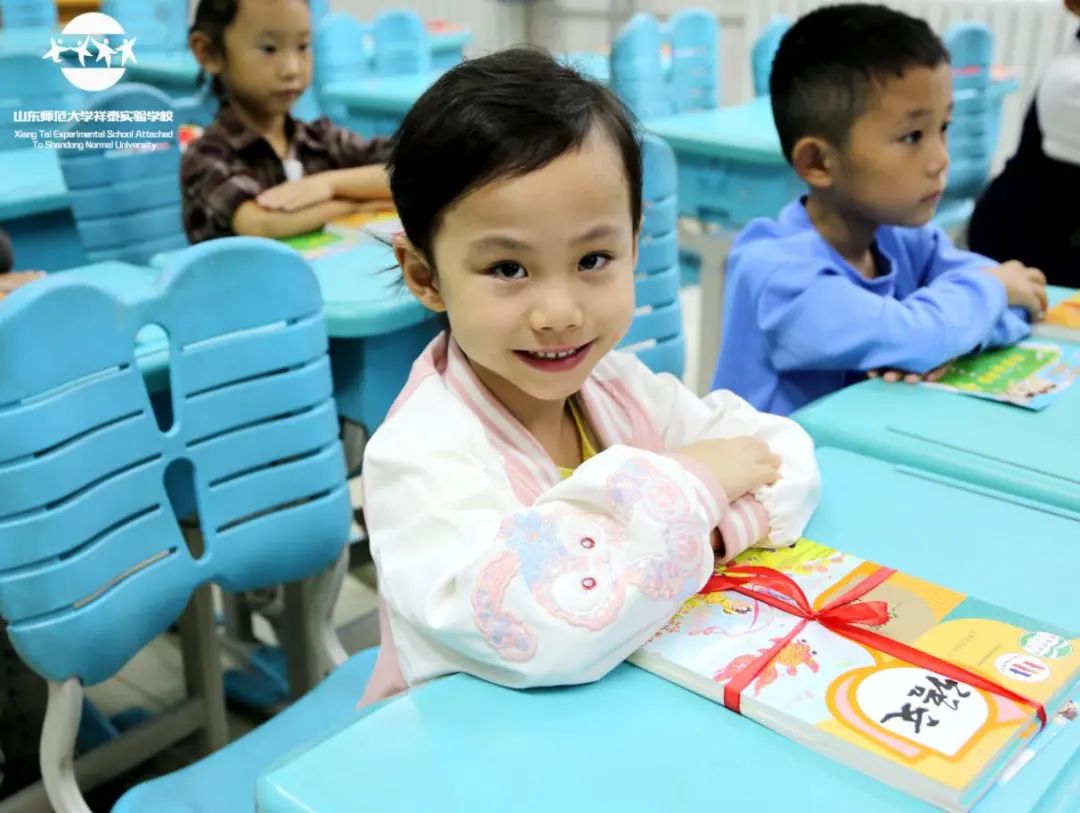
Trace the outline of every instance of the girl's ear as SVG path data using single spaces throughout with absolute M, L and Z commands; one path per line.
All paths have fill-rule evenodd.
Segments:
M 215 77 L 220 76 L 224 69 L 224 56 L 220 49 L 216 47 L 208 35 L 199 31 L 194 31 L 189 36 L 189 47 L 203 70 L 208 74 Z
M 438 288 L 438 279 L 431 265 L 409 241 L 404 235 L 398 235 L 394 242 L 394 253 L 398 263 L 402 270 L 405 284 L 423 305 L 434 312 L 446 312 L 446 307 Z

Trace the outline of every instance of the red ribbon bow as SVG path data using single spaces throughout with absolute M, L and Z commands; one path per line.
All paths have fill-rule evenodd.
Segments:
M 773 568 L 754 566 L 732 566 L 711 577 L 700 592 L 704 594 L 723 591 L 734 591 L 801 618 L 793 630 L 724 686 L 724 704 L 739 713 L 741 693 L 809 623 L 816 622 L 838 635 L 909 663 L 1035 709 L 1042 727 L 1048 720 L 1043 706 L 973 672 L 859 625 L 884 625 L 889 619 L 888 605 L 883 601 L 855 602 L 896 573 L 890 568 L 881 568 L 842 595 L 815 611 L 798 583 L 784 573 Z M 764 591 L 779 594 L 782 598 Z

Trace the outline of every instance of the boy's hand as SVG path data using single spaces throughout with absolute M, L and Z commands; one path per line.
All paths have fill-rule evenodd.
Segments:
M 42 271 L 25 271 L 0 274 L 0 294 L 4 294 L 9 293 L 22 286 L 37 279 L 45 277 L 46 273 Z
M 867 373 L 867 377 L 871 379 L 880 378 L 887 383 L 896 383 L 902 380 L 908 384 L 915 384 L 925 381 L 937 381 L 946 375 L 952 365 L 951 361 L 926 373 L 914 373 L 893 369 L 884 369 L 872 370 Z
M 1033 320 L 1041 317 L 1048 305 L 1045 276 L 1039 269 L 1027 267 L 1018 261 L 1012 260 L 986 271 L 999 280 L 1005 288 L 1009 305 L 1022 307 L 1030 313 Z
M 708 469 L 717 477 L 728 499 L 732 502 L 762 486 L 772 484 L 779 479 L 780 457 L 772 452 L 766 444 L 757 438 L 746 436 L 741 436 L 729 439 L 716 439 L 699 441 L 680 450 L 680 454 L 687 456 Z
M 335 195 L 335 188 L 329 173 L 317 173 L 292 182 L 286 182 L 266 190 L 256 197 L 256 201 L 261 207 L 272 210 L 291 212 L 334 199 Z

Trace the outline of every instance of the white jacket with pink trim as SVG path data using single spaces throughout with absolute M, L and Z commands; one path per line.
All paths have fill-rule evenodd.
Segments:
M 462 671 L 511 687 L 585 683 L 601 678 L 654 634 L 713 572 L 710 532 L 719 526 L 728 559 L 753 543 L 782 547 L 798 539 L 818 502 L 819 480 L 811 438 L 792 420 L 761 413 L 730 392 L 720 390 L 701 400 L 671 375 L 653 373 L 631 354 L 612 352 L 598 364 L 578 395 L 582 408 L 603 449 L 563 481 L 545 450 L 479 382 L 457 345 L 445 333 L 436 338 L 415 363 L 408 384 L 366 449 L 363 472 L 365 516 L 378 573 L 382 642 L 378 663 L 362 702 L 371 702 L 438 675 Z M 700 439 L 757 436 L 782 458 L 781 479 L 730 505 L 716 478 L 676 452 Z

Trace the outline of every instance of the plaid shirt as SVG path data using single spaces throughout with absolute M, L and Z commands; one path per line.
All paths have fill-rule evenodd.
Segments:
M 243 123 L 228 105 L 223 105 L 212 125 L 185 150 L 181 164 L 181 185 L 184 228 L 191 243 L 234 234 L 232 223 L 237 208 L 263 191 L 287 181 L 282 161 L 266 139 Z M 366 141 L 354 133 L 332 123 L 326 117 L 307 123 L 288 116 L 285 127 L 296 157 L 303 167 L 305 175 L 384 162 L 389 154 L 389 141 L 379 138 Z

